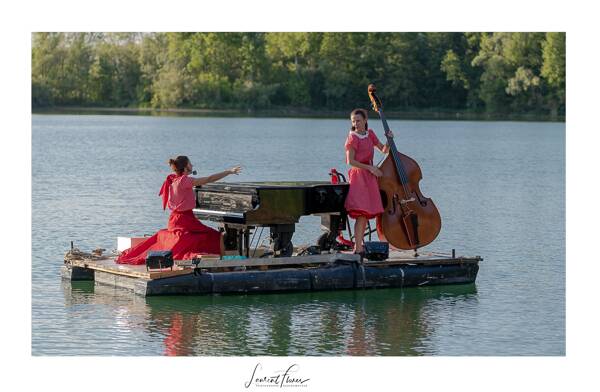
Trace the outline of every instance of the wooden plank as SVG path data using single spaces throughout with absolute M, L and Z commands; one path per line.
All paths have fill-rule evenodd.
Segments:
M 271 252 L 271 249 L 267 247 L 256 247 L 258 248 L 248 250 L 251 257 L 256 258 L 260 257 L 266 253 Z M 239 256 L 239 251 L 237 250 L 226 250 L 225 252 L 225 256 Z M 217 256 L 204 256 L 201 258 L 206 259 L 219 259 L 219 257 Z M 298 248 L 294 247 L 294 252 L 296 252 Z
M 204 269 L 232 268 L 239 267 L 258 267 L 263 270 L 273 266 L 313 265 L 326 264 L 337 260 L 360 261 L 360 256 L 350 253 L 338 253 L 334 254 L 328 254 L 297 256 L 276 258 L 255 258 L 228 260 L 222 260 L 217 257 L 204 257 L 197 267 Z M 79 259 L 71 260 L 72 266 L 94 270 L 119 275 L 150 280 L 189 274 L 193 273 L 195 266 L 189 261 L 177 261 L 173 269 L 147 271 L 145 265 L 137 265 L 115 264 L 114 257 L 102 259 Z M 375 261 L 363 260 L 364 264 L 369 266 L 412 265 L 456 264 L 467 263 L 476 263 L 482 259 L 478 257 L 459 257 L 453 258 L 449 255 L 428 253 L 424 253 L 417 257 L 411 252 L 393 251 L 388 259 L 384 261 Z
M 329 263 L 337 259 L 342 259 L 352 261 L 359 261 L 360 256 L 352 254 L 339 253 L 337 254 L 326 254 L 316 255 L 296 256 L 276 258 L 252 258 L 236 260 L 207 260 L 203 259 L 199 264 L 199 268 L 213 268 L 236 267 L 247 266 L 245 267 L 274 266 L 296 265 L 309 264 L 322 264 Z
M 145 265 L 134 265 L 116 264 L 113 257 L 108 259 L 96 260 L 90 260 L 84 259 L 71 261 L 72 265 L 76 266 L 114 274 L 147 279 L 156 279 L 193 273 L 193 269 L 178 267 L 174 267 L 173 270 L 147 271 Z

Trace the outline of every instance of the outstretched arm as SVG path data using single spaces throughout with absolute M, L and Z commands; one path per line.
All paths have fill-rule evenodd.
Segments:
M 219 173 L 215 173 L 207 177 L 193 178 L 193 186 L 199 186 L 204 185 L 208 183 L 215 182 L 231 174 L 238 174 L 242 171 L 240 166 L 236 166 L 232 168 Z

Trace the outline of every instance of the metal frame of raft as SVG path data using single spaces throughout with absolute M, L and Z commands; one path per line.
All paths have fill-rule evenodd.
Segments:
M 271 258 L 256 258 L 232 260 L 202 259 L 198 265 L 178 261 L 173 269 L 147 271 L 145 265 L 128 265 L 116 264 L 113 257 L 67 254 L 61 273 L 63 278 L 73 281 L 94 281 L 99 284 L 128 289 L 141 296 L 170 295 L 268 293 L 272 292 L 382 288 L 474 283 L 478 272 L 480 256 L 467 257 L 434 252 L 425 252 L 416 257 L 412 252 L 394 251 L 386 261 L 361 260 L 359 255 L 339 253 Z

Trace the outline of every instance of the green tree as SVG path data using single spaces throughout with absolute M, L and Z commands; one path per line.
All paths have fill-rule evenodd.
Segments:
M 295 106 L 308 106 L 311 104 L 309 72 L 307 63 L 310 46 L 309 37 L 310 33 L 266 33 L 265 48 L 267 57 L 271 65 L 271 71 L 273 76 L 269 81 L 275 85 L 276 89 L 283 85 L 283 97 L 276 97 L 276 99 Z
M 283 106 L 322 108 L 337 110 L 369 106 L 365 87 L 370 83 L 378 84 L 387 108 L 393 110 L 432 109 L 484 109 L 490 112 L 540 112 L 565 113 L 565 33 L 380 33 L 286 33 L 234 32 L 230 33 L 33 33 L 32 38 L 32 105 L 73 105 L 223 108 L 256 109 Z
M 483 68 L 479 93 L 488 111 L 499 112 L 510 110 L 515 111 L 527 111 L 539 109 L 542 105 L 543 91 L 544 86 L 540 82 L 539 74 L 542 61 L 541 51 L 544 33 L 494 33 L 483 35 L 479 54 L 474 58 L 472 64 Z
M 110 33 L 104 35 L 100 41 L 95 46 L 95 57 L 90 72 L 90 82 L 92 86 L 91 103 L 102 106 L 125 106 L 138 104 L 139 97 L 143 97 L 143 88 L 140 84 L 141 70 L 139 56 L 138 34 Z
M 190 39 L 194 33 L 166 33 L 163 38 L 161 47 L 165 50 L 165 56 L 161 56 L 160 60 L 156 61 L 154 64 L 150 63 L 150 67 L 155 67 L 155 72 L 152 85 L 152 96 L 151 105 L 154 107 L 167 108 L 174 108 L 182 106 L 187 106 L 193 98 L 193 76 L 189 73 L 188 65 L 191 59 L 190 50 Z
M 164 33 L 149 33 L 143 35 L 140 42 L 139 56 L 140 70 L 140 76 L 138 90 L 138 97 L 140 104 L 145 105 L 151 103 L 154 93 L 153 89 L 157 80 L 161 68 L 164 67 L 168 60 L 168 55 L 167 46 L 168 48 L 167 35 Z
M 464 34 L 459 34 L 460 38 L 452 45 L 447 47 L 444 56 L 440 62 L 440 70 L 444 72 L 446 76 L 446 80 L 451 83 L 451 87 L 450 91 L 455 94 L 454 99 L 456 107 L 460 107 L 474 109 L 483 105 L 478 95 L 479 81 L 481 76 L 480 67 L 472 67 L 472 62 L 478 53 L 480 48 L 480 40 L 481 34 L 477 33 L 466 33 Z
M 463 68 L 462 62 L 458 55 L 452 50 L 454 49 L 449 49 L 443 59 L 441 63 L 441 69 L 446 73 L 446 77 L 448 81 L 452 82 L 453 87 L 458 87 L 467 90 L 470 88 L 470 83 L 465 72 Z
M 154 107 L 169 108 L 175 108 L 181 106 L 189 97 L 191 81 L 189 76 L 182 72 L 180 68 L 173 63 L 171 63 L 161 68 L 161 69 L 153 85 L 153 93 L 152 104 Z
M 566 62 L 566 34 L 561 32 L 548 32 L 545 36 L 545 41 L 543 44 L 543 63 L 541 71 L 541 76 L 545 79 L 552 90 L 549 105 L 553 113 L 557 113 L 560 110 L 564 111 L 564 107 L 566 98 L 566 80 L 565 76 Z
M 506 92 L 506 88 L 511 72 L 510 66 L 503 55 L 505 42 L 510 38 L 510 33 L 494 33 L 492 34 L 483 34 L 481 38 L 480 49 L 479 53 L 472 61 L 473 67 L 482 67 L 483 71 L 480 78 L 479 96 L 485 104 L 487 111 L 492 112 L 503 110 L 509 106 L 510 98 Z
M 65 43 L 67 47 L 65 54 L 64 65 L 64 76 L 61 87 L 64 103 L 69 104 L 87 104 L 89 95 L 89 80 L 90 68 L 93 61 L 93 53 L 90 41 L 94 37 L 85 33 L 74 33 L 66 35 Z
M 186 47 L 190 56 L 185 70 L 192 78 L 193 97 L 202 97 L 217 105 L 221 103 L 226 103 L 234 97 L 238 107 L 248 108 L 269 106 L 270 102 L 271 89 L 265 87 L 264 81 L 268 79 L 268 64 L 265 52 L 264 33 L 197 33 L 188 37 Z M 235 94 L 241 94 L 238 98 Z
M 506 89 L 506 93 L 516 98 L 511 102 L 511 107 L 516 111 L 522 111 L 521 107 L 535 110 L 543 106 L 543 85 L 539 76 L 542 63 L 542 45 L 544 38 L 544 33 L 512 33 L 506 45 L 505 52 L 505 56 L 513 70 L 513 74 L 509 80 Z
M 60 33 L 34 33 L 32 37 L 32 104 L 38 106 L 54 105 L 60 102 L 61 81 L 64 77 L 63 63 L 65 58 L 64 39 L 64 34 Z
M 365 33 L 324 33 L 319 54 L 320 58 L 319 66 L 324 75 L 324 86 L 323 93 L 326 106 L 331 109 L 344 107 L 349 108 L 360 106 L 364 107 L 367 101 L 365 88 L 373 79 L 366 71 L 364 64 L 366 57 L 364 52 L 365 42 L 369 36 Z

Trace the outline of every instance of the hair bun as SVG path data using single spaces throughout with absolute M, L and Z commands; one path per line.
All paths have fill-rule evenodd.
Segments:
M 171 166 L 172 170 L 178 174 L 180 174 L 184 172 L 186 167 L 189 163 L 189 158 L 186 156 L 177 156 L 174 160 L 173 158 L 169 159 L 168 164 Z

